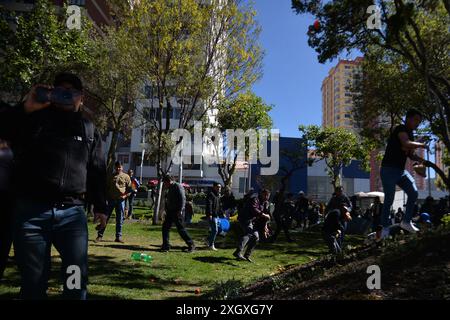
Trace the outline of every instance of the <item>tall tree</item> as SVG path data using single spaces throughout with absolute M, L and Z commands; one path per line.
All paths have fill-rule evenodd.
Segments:
M 66 26 L 67 17 L 63 9 L 62 14 L 58 14 L 52 0 L 38 0 L 30 12 L 24 13 L 11 12 L 0 6 L 0 98 L 11 103 L 19 103 L 32 85 L 38 83 L 51 83 L 56 72 L 66 70 L 77 71 L 90 64 L 90 53 L 87 49 L 88 31 L 89 22 L 84 18 L 81 24 L 85 27 L 80 30 L 70 29 Z
M 93 29 L 91 33 L 90 50 L 92 61 L 92 68 L 84 72 L 87 93 L 91 99 L 92 104 L 96 104 L 94 121 L 104 132 L 111 133 L 111 140 L 108 151 L 107 164 L 109 171 L 113 167 L 118 140 L 121 135 L 127 137 L 131 132 L 135 111 L 136 101 L 142 97 L 142 84 L 144 80 L 144 74 L 140 67 L 140 62 L 137 58 L 137 53 L 140 49 L 140 43 L 134 42 L 132 36 L 124 23 L 114 26 L 107 26 L 102 28 L 101 33 Z
M 150 110 L 146 113 L 151 116 L 146 119 L 146 131 L 154 140 L 147 139 L 151 148 L 156 149 L 156 160 L 157 172 L 160 179 L 158 200 L 161 198 L 161 176 L 171 171 L 173 162 L 165 142 L 169 139 L 172 129 L 177 128 L 192 130 L 194 120 L 206 120 L 212 111 L 223 101 L 229 99 L 246 90 L 261 76 L 262 51 L 257 41 L 260 29 L 255 20 L 255 12 L 251 5 L 239 0 L 222 1 L 213 0 L 206 3 L 195 0 L 142 0 L 134 4 L 131 14 L 133 18 L 127 26 L 135 41 L 142 44 L 143 48 L 138 54 L 150 88 L 152 88 L 150 101 L 146 107 Z M 175 123 L 170 115 L 176 111 L 179 117 Z M 154 215 L 155 224 L 158 215 Z M 181 138 L 176 144 L 182 143 Z
M 223 137 L 223 141 L 228 142 L 221 146 L 218 144 L 213 144 L 221 149 L 216 148 L 216 154 L 218 157 L 218 172 L 224 183 L 225 187 L 231 187 L 233 174 L 235 173 L 237 163 L 240 158 L 249 162 L 250 150 L 250 141 L 244 141 L 243 145 L 239 146 L 236 139 L 227 135 L 227 130 L 231 130 L 234 132 L 239 129 L 243 132 L 248 130 L 269 129 L 272 127 L 272 120 L 269 114 L 272 106 L 266 104 L 262 99 L 251 92 L 247 92 L 239 95 L 234 99 L 225 103 L 219 107 L 219 111 L 217 115 L 217 125 Z M 255 131 L 255 152 L 259 146 L 259 136 Z M 232 148 L 228 147 L 232 144 L 234 145 Z
M 316 27 L 310 28 L 309 37 L 309 45 L 317 50 L 319 62 L 324 62 L 334 58 L 343 51 L 357 49 L 364 53 L 368 53 L 375 48 L 384 50 L 390 56 L 395 55 L 403 59 L 407 68 L 411 69 L 421 76 L 418 79 L 426 90 L 429 100 L 427 112 L 434 120 L 435 133 L 440 137 L 447 149 L 450 149 L 450 133 L 449 126 L 450 108 L 448 98 L 450 94 L 448 47 L 450 42 L 449 17 L 449 4 L 447 0 L 419 0 L 415 1 L 395 0 L 385 0 L 377 1 L 379 8 L 378 19 L 381 25 L 371 24 L 377 20 L 377 16 L 367 10 L 375 3 L 371 0 L 335 0 L 331 1 L 309 0 L 292 0 L 292 7 L 298 13 L 309 13 L 314 15 L 317 20 Z
M 356 134 L 349 130 L 344 128 L 334 128 L 330 127 L 324 128 L 315 125 L 307 126 L 300 125 L 299 129 L 303 138 L 307 141 L 312 150 L 312 155 L 321 160 L 324 160 L 327 168 L 327 172 L 334 188 L 342 184 L 340 177 L 340 174 L 343 167 L 349 165 L 353 159 L 362 160 L 365 168 L 367 166 L 368 154 L 367 150 L 359 140 Z

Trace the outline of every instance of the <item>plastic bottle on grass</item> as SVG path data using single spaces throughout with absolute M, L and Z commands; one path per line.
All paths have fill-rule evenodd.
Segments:
M 137 252 L 133 252 L 131 255 L 131 259 L 136 261 L 140 261 L 149 262 L 152 260 L 152 256 L 151 256 L 147 254 Z

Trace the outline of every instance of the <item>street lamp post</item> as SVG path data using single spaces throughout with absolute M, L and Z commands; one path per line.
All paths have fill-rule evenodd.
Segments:
M 144 125 L 142 136 L 141 148 L 142 148 L 141 158 L 140 169 L 140 183 L 142 183 L 143 173 L 143 168 L 145 153 L 145 146 L 146 148 L 145 139 L 145 127 Z
M 427 169 L 428 181 L 428 191 L 430 198 L 431 196 L 431 181 L 430 172 L 430 168 L 428 165 Z M 429 161 L 429 149 L 427 149 L 427 161 Z

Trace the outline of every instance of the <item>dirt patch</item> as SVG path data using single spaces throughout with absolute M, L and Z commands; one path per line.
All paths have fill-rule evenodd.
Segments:
M 355 300 L 414 299 L 450 299 L 450 250 L 448 246 L 450 238 L 450 230 L 441 230 L 418 237 L 412 236 L 394 240 L 387 243 L 382 247 L 362 247 L 349 252 L 343 256 L 336 258 L 328 256 L 313 262 L 281 272 L 240 290 L 239 298 L 249 299 L 314 300 Z M 381 272 L 381 290 L 369 290 L 366 284 L 368 277 L 367 268 L 371 265 L 379 265 Z

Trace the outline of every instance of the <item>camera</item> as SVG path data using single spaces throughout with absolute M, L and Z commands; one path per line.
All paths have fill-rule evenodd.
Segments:
M 82 94 L 77 90 L 73 90 L 58 87 L 50 89 L 43 87 L 37 87 L 35 93 L 36 91 L 36 102 L 43 103 L 50 102 L 55 105 L 74 105 L 75 99 Z

